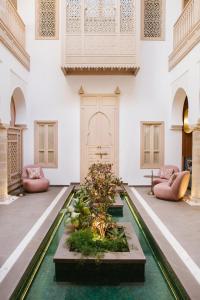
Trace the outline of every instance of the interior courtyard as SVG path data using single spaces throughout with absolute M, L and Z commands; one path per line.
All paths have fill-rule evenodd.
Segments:
M 0 300 L 14 299 L 43 300 L 141 300 L 200 299 L 200 65 L 200 0 L 0 0 Z M 91 232 L 93 243 L 100 245 L 110 234 L 111 240 L 123 242 L 123 250 L 99 250 L 96 256 L 78 250 L 69 244 L 68 229 L 74 232 Z M 133 236 L 126 235 L 126 226 L 130 226 Z M 81 241 L 85 246 L 86 237 Z M 84 223 L 80 217 L 84 214 Z

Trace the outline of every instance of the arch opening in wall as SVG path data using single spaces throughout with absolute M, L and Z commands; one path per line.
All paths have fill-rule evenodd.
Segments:
M 25 126 L 27 120 L 26 119 L 26 103 L 23 91 L 22 92 L 21 88 L 18 87 L 14 89 L 14 90 L 11 97 L 10 112 L 11 116 L 10 120 L 10 124 L 16 126 Z
M 189 173 L 192 173 L 192 131 L 188 123 L 188 117 L 189 107 L 187 95 L 184 102 L 182 117 L 183 122 L 182 133 L 182 164 L 183 170 L 187 170 L 191 172 Z M 189 187 L 191 190 L 191 181 L 190 179 Z
M 8 191 L 9 193 L 19 188 L 21 184 L 21 178 L 23 159 L 22 143 L 23 141 L 23 129 L 26 123 L 26 107 L 25 98 L 22 90 L 18 87 L 14 89 L 11 97 L 10 106 L 10 126 L 7 131 L 7 167 Z
M 10 126 L 15 127 L 16 123 L 16 111 L 15 104 L 13 96 L 11 99 L 10 108 Z
M 179 88 L 176 92 L 173 101 L 172 105 L 171 118 L 171 129 L 176 130 L 180 130 L 181 132 L 182 154 L 182 169 L 192 171 L 192 131 L 189 122 L 188 118 L 189 114 L 189 101 L 188 96 L 186 92 L 183 88 Z
M 183 124 L 183 110 L 186 97 L 187 97 L 188 100 L 188 97 L 185 90 L 183 88 L 179 88 L 176 92 L 174 97 L 172 105 L 171 118 L 171 125 L 172 129 L 180 129 L 181 131 Z M 189 104 L 188 105 L 189 107 Z M 188 109 L 189 111 L 189 108 Z

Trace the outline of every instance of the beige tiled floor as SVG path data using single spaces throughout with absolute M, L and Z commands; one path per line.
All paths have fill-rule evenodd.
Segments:
M 145 187 L 136 187 L 137 190 L 161 220 L 167 227 L 169 230 L 179 242 L 181 245 L 188 253 L 200 268 L 200 207 L 198 206 L 194 207 L 189 205 L 183 201 L 176 202 L 160 200 L 154 196 L 150 196 L 146 193 L 148 193 L 149 189 Z
M 18 198 L 16 201 L 8 205 L 0 205 L 0 263 L 0 267 L 14 250 L 28 232 L 32 227 L 45 210 L 51 203 L 61 189 L 60 187 L 50 187 L 48 192 L 43 193 L 31 194 L 27 194 L 23 197 Z
M 134 187 L 136 188 L 125 187 L 128 193 L 132 204 L 136 209 L 143 220 L 157 245 L 159 250 L 168 262 L 176 276 L 188 295 L 186 299 L 199 300 L 200 298 L 200 256 L 199 252 L 200 246 L 200 206 L 193 207 L 182 201 L 178 202 L 174 202 L 156 199 L 154 196 L 148 196 L 149 188 L 147 187 Z

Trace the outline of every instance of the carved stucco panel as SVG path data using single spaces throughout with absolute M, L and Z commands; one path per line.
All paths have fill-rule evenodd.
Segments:
M 148 40 L 162 40 L 164 37 L 164 30 L 165 10 L 165 0 L 142 0 L 142 5 L 141 12 L 142 16 L 141 20 L 142 24 L 142 38 Z

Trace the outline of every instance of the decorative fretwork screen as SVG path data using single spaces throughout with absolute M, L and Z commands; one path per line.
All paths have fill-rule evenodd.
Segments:
M 116 17 L 116 13 L 115 0 L 108 0 L 110 1 L 104 0 L 97 1 L 91 0 L 85 0 L 85 6 L 84 27 L 84 31 L 90 33 L 114 33 L 115 31 Z
M 141 11 L 141 38 L 144 40 L 164 40 L 164 35 L 165 35 L 164 31 L 165 23 L 165 0 L 142 0 Z
M 8 153 L 7 151 L 8 167 L 8 192 L 12 191 L 20 186 L 21 179 L 22 165 L 22 129 L 14 127 L 10 127 L 7 132 L 7 145 Z
M 59 26 L 58 13 L 59 8 L 58 3 L 59 0 L 36 0 L 36 39 L 58 39 L 58 30 Z
M 164 162 L 164 123 L 162 122 L 141 122 L 141 138 L 140 136 L 141 144 L 141 168 L 160 168 L 161 164 L 162 166 Z
M 136 25 L 135 14 L 135 0 L 64 0 L 65 22 L 65 27 L 63 46 L 63 57 L 62 68 L 65 73 L 69 73 L 78 70 L 102 70 L 109 69 L 130 70 L 134 73 L 138 69 L 136 59 L 136 38 L 135 29 Z

